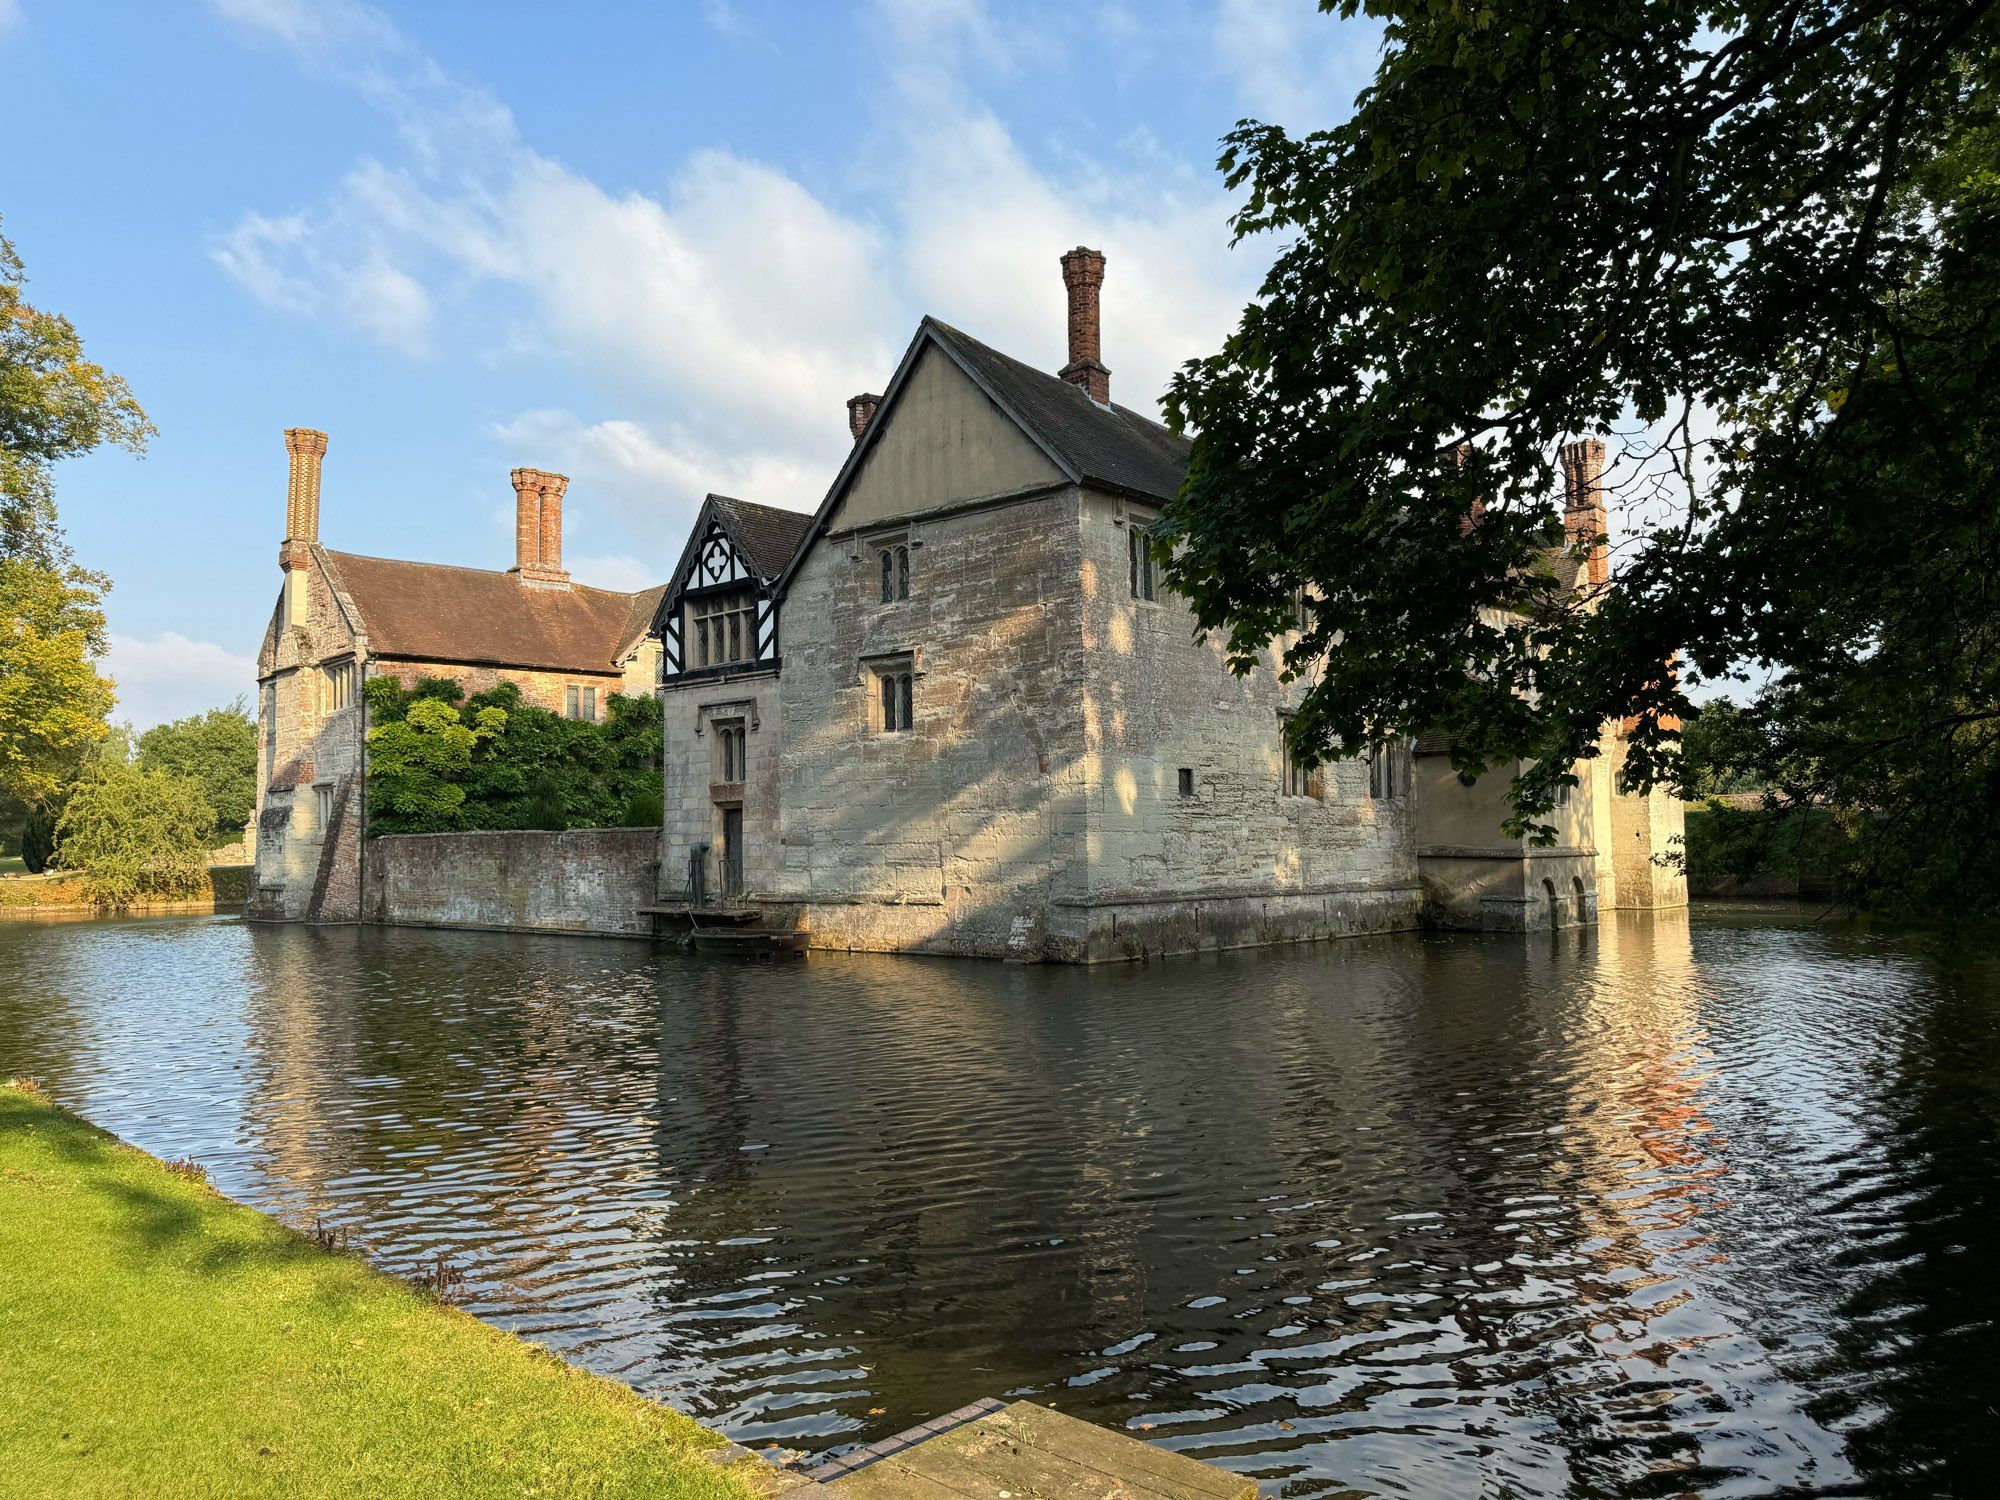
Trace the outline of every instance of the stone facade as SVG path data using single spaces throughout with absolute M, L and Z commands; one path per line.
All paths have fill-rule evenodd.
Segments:
M 1443 756 L 1399 749 L 1310 769 L 1290 764 L 1282 733 L 1300 688 L 1282 681 L 1275 653 L 1241 676 L 1158 579 L 1141 538 L 1179 482 L 1185 444 L 1110 400 L 1097 303 L 1104 257 L 1082 248 L 1064 257 L 1072 357 L 1059 376 L 1042 375 L 927 319 L 886 390 L 848 403 L 855 447 L 785 568 L 754 570 L 784 650 L 727 673 L 667 671 L 667 811 L 662 860 L 662 900 L 759 914 L 768 925 L 807 928 L 814 946 L 1085 962 L 1414 927 L 1426 917 L 1447 925 L 1515 929 L 1589 923 L 1625 889 L 1632 904 L 1671 904 L 1671 880 L 1649 856 L 1669 833 L 1667 798 L 1639 813 L 1611 787 L 1612 760 L 1583 766 L 1549 850 L 1501 837 L 1507 775 L 1461 785 Z M 1572 534 L 1580 544 L 1601 533 L 1601 502 L 1587 444 L 1572 465 Z M 732 836 L 743 879 L 717 896 L 712 855 Z M 748 754 L 715 751 L 716 723 L 748 724 Z M 671 590 L 663 615 L 680 623 L 687 612 Z
M 363 835 L 361 674 L 365 671 L 365 645 L 351 601 L 341 595 L 319 547 L 307 544 L 291 550 L 283 591 L 260 652 L 258 701 L 260 776 L 253 832 L 255 869 L 246 913 L 258 918 L 346 922 L 358 917 L 360 848 Z M 336 673 L 349 674 L 347 692 L 336 688 Z

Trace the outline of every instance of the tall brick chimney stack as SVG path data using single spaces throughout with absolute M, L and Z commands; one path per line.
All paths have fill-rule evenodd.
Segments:
M 527 584 L 550 587 L 568 587 L 570 575 L 562 568 L 562 505 L 568 482 L 568 476 L 526 467 L 512 469 L 510 476 L 517 498 L 516 540 L 517 560 L 513 570 Z
M 850 431 L 855 441 L 859 441 L 872 421 L 881 403 L 881 395 L 872 393 L 862 393 L 849 398 L 847 403 Z
M 286 527 L 280 558 L 281 569 L 288 572 L 307 567 L 307 549 L 316 542 L 323 458 L 327 448 L 327 434 L 318 430 L 299 428 L 284 431 L 289 467 Z
M 1584 439 L 1565 444 L 1560 452 L 1566 479 L 1565 532 L 1571 547 L 1588 545 L 1585 577 L 1591 587 L 1608 585 L 1608 514 L 1603 491 L 1603 476 L 1606 448 L 1600 439 Z
M 1099 251 L 1079 246 L 1062 255 L 1061 264 L 1068 295 L 1069 362 L 1059 373 L 1060 377 L 1084 389 L 1094 401 L 1109 405 L 1109 370 L 1101 361 L 1100 291 L 1105 275 L 1105 256 Z

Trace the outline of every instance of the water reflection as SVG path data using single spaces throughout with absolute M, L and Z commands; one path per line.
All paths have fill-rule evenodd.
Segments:
M 1627 920 L 1532 941 L 1391 939 L 1095 972 L 823 956 L 793 970 L 714 965 L 637 946 L 473 935 L 250 928 L 219 920 L 0 931 L 0 1069 L 43 1074 L 57 1095 L 155 1152 L 199 1157 L 225 1190 L 293 1217 L 347 1221 L 378 1259 L 411 1269 L 443 1251 L 467 1268 L 470 1309 L 699 1414 L 743 1440 L 818 1449 L 885 1434 L 983 1395 L 1023 1393 L 1256 1475 L 1271 1494 L 1935 1492 L 1964 1486 L 1989 1452 L 1996 1307 L 1990 1261 L 2000 1044 L 1991 971 L 1945 973 L 1893 941 L 1822 933 L 1788 920 Z

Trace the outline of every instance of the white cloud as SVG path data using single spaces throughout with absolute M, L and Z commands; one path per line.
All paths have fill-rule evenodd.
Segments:
M 22 18 L 18 0 L 0 0 L 0 35 L 4 35 L 18 24 Z
M 675 165 L 660 192 L 611 191 L 524 143 L 502 103 L 446 74 L 378 12 L 356 0 L 212 0 L 245 33 L 294 51 L 306 69 L 348 84 L 396 124 L 407 151 L 399 161 L 362 160 L 307 205 L 266 205 L 249 213 L 212 248 L 215 260 L 255 298 L 291 314 L 340 322 L 407 354 L 458 348 L 566 364 L 617 393 L 617 413 L 527 410 L 495 430 L 519 461 L 571 472 L 578 539 L 598 552 L 629 552 L 640 530 L 668 530 L 658 548 L 677 552 L 696 503 L 710 489 L 810 510 L 846 451 L 845 397 L 883 386 L 919 312 L 928 311 L 1051 371 L 1066 361 L 1059 253 L 1082 241 L 1106 251 L 1105 354 L 1118 400 L 1151 411 L 1171 371 L 1225 335 L 1264 270 L 1261 249 L 1230 251 L 1226 197 L 1207 162 L 1171 162 L 1141 136 L 1108 149 L 1056 144 L 1054 161 L 1035 161 L 978 95 L 981 72 L 1027 67 L 1056 43 L 995 21 L 981 0 L 877 0 L 883 86 L 871 146 L 854 154 L 880 209 L 852 213 L 772 164 L 722 150 L 700 150 Z M 708 18 L 726 29 L 734 12 L 723 5 Z
M 665 581 L 665 575 L 642 560 L 625 554 L 571 557 L 565 560 L 573 581 L 599 588 L 630 593 L 637 592 Z
M 255 656 L 234 653 L 216 643 L 193 640 L 177 632 L 167 631 L 149 639 L 113 632 L 106 668 L 116 684 L 118 700 L 117 716 L 140 730 L 165 721 L 229 704 L 238 697 L 250 698 L 256 687 Z
M 1234 81 L 1243 109 L 1257 118 L 1298 131 L 1321 129 L 1340 122 L 1350 113 L 1356 95 L 1372 78 L 1380 43 L 1380 23 L 1371 21 L 1337 23 L 1320 11 L 1313 0 L 1222 0 L 1214 27 L 1216 55 Z

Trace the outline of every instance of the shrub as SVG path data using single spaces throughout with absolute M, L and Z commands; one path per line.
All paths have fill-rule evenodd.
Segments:
M 100 904 L 119 905 L 143 898 L 169 899 L 196 895 L 207 886 L 207 857 L 216 819 L 196 782 L 167 771 L 145 770 L 121 760 L 107 759 L 94 764 L 73 791 L 59 821 L 57 863 L 83 875 L 89 896 Z
M 652 696 L 610 695 L 601 723 L 570 719 L 524 702 L 519 687 L 507 683 L 467 698 L 455 683 L 429 678 L 408 689 L 391 678 L 376 678 L 365 686 L 371 720 L 370 835 L 445 830 L 560 829 L 655 825 L 661 820 L 662 713 Z
M 136 762 L 142 769 L 171 771 L 196 781 L 216 814 L 219 829 L 238 831 L 245 827 L 255 805 L 258 756 L 255 724 L 240 697 L 228 706 L 154 726 L 137 737 Z

